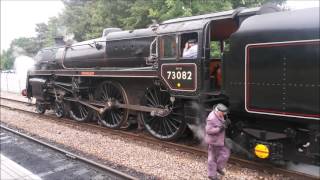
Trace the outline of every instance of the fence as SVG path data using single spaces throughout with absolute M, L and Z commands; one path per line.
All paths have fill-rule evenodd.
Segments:
M 5 91 L 10 92 L 19 93 L 24 89 L 26 88 L 26 75 L 22 74 L 20 74 L 9 72 L 1 72 L 1 91 Z

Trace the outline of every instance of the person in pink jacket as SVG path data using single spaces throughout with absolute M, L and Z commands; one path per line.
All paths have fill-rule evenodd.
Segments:
M 218 104 L 218 105 L 214 107 L 213 111 L 208 115 L 207 119 L 206 130 L 205 141 L 208 145 L 208 175 L 209 179 L 213 180 L 214 179 L 218 179 L 217 176 L 217 172 L 222 175 L 224 175 L 225 174 L 223 170 L 226 165 L 230 155 L 230 150 L 226 147 L 224 142 L 225 140 L 225 131 L 227 122 L 224 118 L 224 116 L 227 112 L 228 110 L 226 106 L 222 104 Z

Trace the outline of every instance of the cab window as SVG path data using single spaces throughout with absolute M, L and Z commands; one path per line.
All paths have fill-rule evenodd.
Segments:
M 168 35 L 166 36 L 162 36 L 160 42 L 160 58 L 176 58 L 176 49 L 177 45 L 176 40 L 176 36 L 172 35 Z
M 197 58 L 198 56 L 198 34 L 197 32 L 193 32 L 191 33 L 187 33 L 181 34 L 180 43 L 180 49 L 179 54 L 180 52 L 180 57 L 185 58 L 192 58 L 190 59 Z

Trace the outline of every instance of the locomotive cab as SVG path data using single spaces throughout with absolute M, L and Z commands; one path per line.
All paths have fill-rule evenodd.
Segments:
M 238 28 L 241 21 L 250 16 L 255 15 L 258 9 L 257 8 L 245 9 L 240 8 L 235 10 L 226 11 L 221 13 L 215 13 L 191 17 L 181 18 L 166 21 L 159 25 L 157 30 L 158 38 L 158 47 L 159 69 L 162 81 L 167 87 L 171 94 L 175 96 L 192 96 L 196 95 L 201 96 L 218 96 L 222 94 L 223 87 L 222 80 L 223 53 L 228 47 L 228 39 Z M 189 48 L 194 51 L 185 55 Z M 195 44 L 194 46 L 190 46 L 189 42 Z
M 236 32 L 241 24 L 245 19 L 256 14 L 261 10 L 256 8 L 248 9 L 238 8 L 228 16 L 215 18 L 207 22 L 207 23 L 204 27 L 204 50 L 203 59 L 204 57 L 203 69 L 204 79 L 203 90 L 205 94 L 220 94 L 224 89 L 223 85 L 223 81 L 225 74 L 223 71 L 223 66 L 225 58 L 228 53 L 230 45 L 230 38 L 232 34 Z
M 229 44 L 228 43 L 228 39 L 232 33 L 236 31 L 238 27 L 238 23 L 236 19 L 228 18 L 229 19 L 214 20 L 208 23 L 205 30 L 205 39 L 206 37 L 205 51 L 204 55 L 205 59 L 203 70 L 207 80 L 204 85 L 204 90 L 210 92 L 219 92 L 222 87 L 222 72 L 223 52 L 228 49 Z

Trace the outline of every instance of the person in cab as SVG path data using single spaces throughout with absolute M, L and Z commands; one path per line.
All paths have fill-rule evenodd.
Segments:
M 191 39 L 187 41 L 184 48 L 183 53 L 183 58 L 197 58 L 198 48 L 197 41 L 195 39 Z

